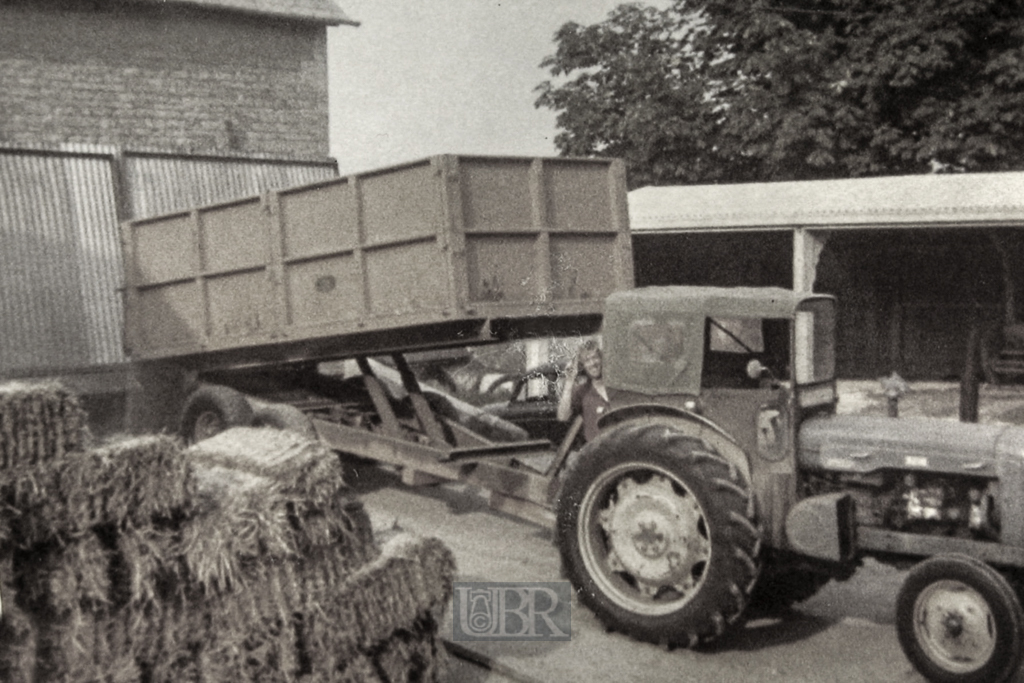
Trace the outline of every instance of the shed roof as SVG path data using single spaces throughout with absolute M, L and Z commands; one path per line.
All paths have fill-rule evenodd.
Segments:
M 645 187 L 629 192 L 629 209 L 631 228 L 634 232 L 704 231 L 721 229 L 810 227 L 817 228 L 959 225 L 993 225 L 1024 222 L 1024 172 L 938 174 L 831 180 L 685 186 Z
M 301 20 L 330 25 L 348 24 L 354 26 L 359 24 L 350 18 L 331 0 L 135 0 L 137 1 L 198 6 L 207 8 Z

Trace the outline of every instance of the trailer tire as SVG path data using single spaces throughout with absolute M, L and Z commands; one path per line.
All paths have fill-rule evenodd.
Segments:
M 217 385 L 203 385 L 191 394 L 186 402 L 179 425 L 179 433 L 187 444 L 192 444 L 213 436 L 231 427 L 252 425 L 253 412 L 249 403 L 241 393 L 228 387 Z
M 1024 630 L 1024 615 L 1019 599 L 1006 579 L 992 567 L 971 556 L 945 553 L 927 559 L 912 568 L 897 595 L 896 626 L 900 644 L 907 658 L 925 678 L 938 683 L 1001 683 L 1011 677 L 1021 665 Z
M 625 423 L 588 445 L 567 473 L 557 503 L 557 541 L 565 573 L 583 602 L 607 627 L 646 642 L 690 647 L 716 640 L 740 622 L 759 570 L 760 531 L 755 527 L 749 486 L 738 470 L 699 441 L 667 426 Z
M 290 431 L 310 440 L 314 441 L 318 439 L 317 433 L 310 419 L 299 409 L 291 405 L 278 403 L 256 402 L 251 402 L 253 410 L 253 425 Z

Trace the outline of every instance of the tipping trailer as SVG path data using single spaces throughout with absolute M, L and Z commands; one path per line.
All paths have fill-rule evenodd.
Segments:
M 421 388 L 404 354 L 540 336 L 596 333 L 606 295 L 633 286 L 624 167 L 619 160 L 440 156 L 407 164 L 123 224 L 126 347 L 133 360 L 169 362 L 194 372 L 201 384 L 181 409 L 183 436 L 198 440 L 230 425 L 256 422 L 309 430 L 337 451 L 402 467 L 406 481 L 469 480 L 492 489 L 494 506 L 551 525 L 550 477 L 512 466 L 512 457 L 552 453 L 548 441 L 494 442 L 515 432 L 511 425 L 494 425 L 495 419 Z M 354 358 L 363 376 L 347 380 L 318 372 L 319 363 Z M 370 361 L 373 356 L 390 356 L 390 367 Z

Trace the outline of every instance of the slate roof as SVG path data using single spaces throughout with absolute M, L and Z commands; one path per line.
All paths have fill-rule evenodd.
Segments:
M 148 0 L 152 2 L 199 6 L 207 8 L 294 19 L 314 22 L 332 26 L 341 24 L 358 25 L 358 23 L 350 18 L 331 0 Z

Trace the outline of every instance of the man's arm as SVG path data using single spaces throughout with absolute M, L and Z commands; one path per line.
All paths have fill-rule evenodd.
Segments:
M 572 417 L 572 402 L 575 391 L 576 381 L 578 370 L 578 363 L 574 361 L 570 366 L 565 379 L 556 412 L 556 416 L 559 421 L 566 422 Z

